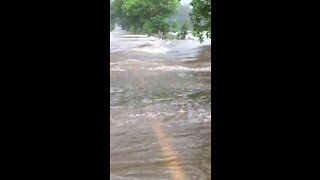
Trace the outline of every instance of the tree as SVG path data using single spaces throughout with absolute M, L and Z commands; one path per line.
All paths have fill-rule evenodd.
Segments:
M 185 39 L 186 35 L 187 35 L 188 27 L 188 22 L 189 21 L 185 20 L 184 24 L 183 24 L 180 32 L 178 36 L 179 36 L 179 39 Z
M 166 21 L 167 18 L 176 13 L 177 9 L 178 1 L 176 0 L 156 0 L 158 1 L 152 0 L 125 0 L 125 1 L 122 7 L 123 12 L 128 16 L 135 16 L 139 17 L 139 20 L 142 24 L 142 31 L 145 33 L 151 34 L 155 34 L 161 32 L 165 34 L 169 32 L 170 28 L 170 23 Z
M 193 8 L 191 13 L 190 14 L 191 21 L 193 25 L 193 29 L 194 33 L 197 37 L 199 37 L 200 42 L 204 41 L 203 40 L 203 32 L 206 31 L 206 35 L 207 37 L 211 37 L 211 0 L 192 0 L 192 2 L 190 4 Z
M 129 16 L 124 13 L 122 9 L 123 6 L 126 1 L 127 0 L 113 0 L 110 7 L 110 21 L 112 25 L 118 24 L 119 25 L 124 29 L 129 30 L 139 31 L 137 30 L 142 29 L 142 25 L 143 25 L 140 20 L 139 16 L 133 15 L 134 16 Z

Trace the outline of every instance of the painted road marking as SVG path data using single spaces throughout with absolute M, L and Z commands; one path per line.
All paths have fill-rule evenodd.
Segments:
M 183 180 L 185 179 L 179 161 L 171 145 L 169 137 L 165 134 L 159 121 L 154 121 L 153 127 L 155 132 L 155 135 L 158 141 L 162 151 L 165 161 L 167 164 L 168 169 L 169 169 L 173 180 Z

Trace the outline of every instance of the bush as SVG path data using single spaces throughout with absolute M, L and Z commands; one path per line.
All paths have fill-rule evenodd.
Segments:
M 188 22 L 186 19 L 180 31 L 179 36 L 178 34 L 179 39 L 185 39 L 187 34 L 188 28 Z

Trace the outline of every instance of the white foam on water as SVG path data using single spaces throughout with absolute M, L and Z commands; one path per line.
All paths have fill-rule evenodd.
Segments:
M 144 63 L 145 62 L 135 59 L 127 59 L 127 60 L 115 62 L 110 62 L 110 65 L 127 65 L 140 63 Z
M 167 71 L 187 71 L 204 72 L 211 72 L 211 66 L 207 67 L 199 68 L 192 68 L 180 66 L 161 66 L 153 68 L 148 68 L 148 70 L 152 70 Z
M 125 91 L 122 89 L 116 89 L 112 88 L 114 89 L 110 89 L 110 93 L 121 93 Z
M 145 112 L 147 113 L 132 114 L 127 115 L 127 117 L 132 118 L 138 118 L 140 117 L 151 118 L 159 116 L 173 116 L 174 114 L 175 113 L 161 112 Z
M 121 37 L 128 38 L 146 38 L 149 36 L 145 35 L 124 35 Z
M 162 42 L 162 40 L 154 42 L 148 42 L 143 44 L 138 47 L 131 49 L 133 51 L 145 52 L 150 53 L 165 53 L 169 51 L 169 49 L 161 46 L 161 45 L 158 44 Z
M 169 51 L 169 49 L 161 47 L 144 47 L 142 48 L 133 48 L 132 51 L 144 52 L 149 53 L 165 53 Z
M 110 106 L 110 109 L 123 109 L 125 107 L 121 106 Z
M 117 72 L 125 72 L 125 70 L 118 68 L 111 68 L 110 71 Z
M 199 44 L 200 46 L 211 45 L 211 38 L 209 38 L 204 34 L 208 33 L 205 31 L 203 33 L 202 31 L 203 42 L 201 43 L 199 42 Z M 200 37 L 197 37 L 193 36 L 191 32 L 188 32 L 186 36 L 186 39 L 194 40 L 195 41 L 199 41 L 199 38 Z
M 110 62 L 110 65 L 131 65 L 144 63 L 145 62 L 135 59 L 127 59 L 127 60 L 115 62 Z
M 125 64 L 138 63 L 142 63 L 144 62 L 136 59 L 128 59 L 126 60 L 121 62 L 121 64 Z
M 155 99 L 152 100 L 156 101 L 161 101 L 174 100 L 176 98 L 159 98 Z

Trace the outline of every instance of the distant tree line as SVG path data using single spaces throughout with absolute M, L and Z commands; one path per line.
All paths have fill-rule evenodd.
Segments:
M 179 31 L 178 37 L 182 39 L 184 38 L 188 30 L 192 30 L 194 35 L 198 36 L 202 42 L 203 32 L 207 31 L 206 35 L 211 36 L 211 0 L 194 0 L 189 4 L 183 5 L 179 3 L 179 0 L 156 0 L 158 1 L 150 0 L 112 0 L 110 3 L 110 31 L 114 28 L 117 23 L 120 26 L 124 29 L 131 32 L 140 34 L 157 35 L 161 34 L 164 37 L 168 37 L 168 32 L 175 32 Z

